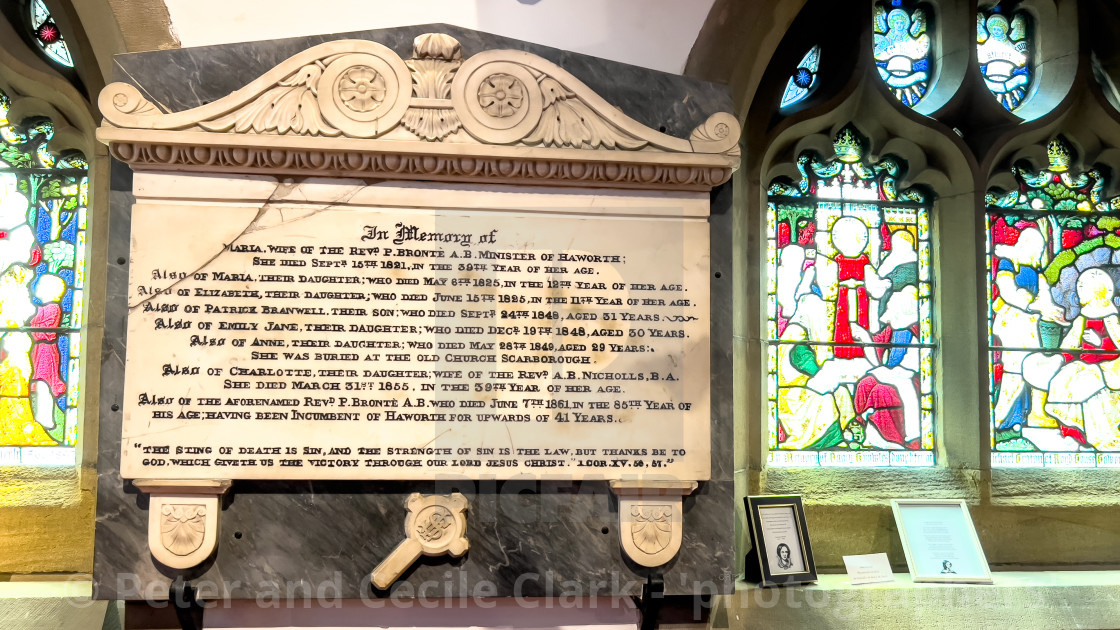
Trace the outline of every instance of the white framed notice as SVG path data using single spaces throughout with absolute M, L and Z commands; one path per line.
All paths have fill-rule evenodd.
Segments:
M 892 499 L 891 504 L 912 579 L 915 582 L 975 583 L 992 583 L 990 570 L 964 500 L 958 499 Z

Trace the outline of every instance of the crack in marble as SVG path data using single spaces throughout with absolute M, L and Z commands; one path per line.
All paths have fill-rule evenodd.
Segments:
M 333 200 L 297 218 L 289 220 L 284 219 L 282 203 L 289 201 L 285 198 L 303 183 L 292 180 L 278 181 L 274 189 L 253 218 L 240 233 L 231 240 L 230 245 L 245 236 L 302 220 L 346 204 L 361 190 L 364 186 L 353 186 Z M 131 314 L 159 295 L 167 295 L 178 286 L 206 268 L 228 251 L 228 244 L 223 244 L 223 248 L 193 270 L 171 284 L 160 293 L 151 295 L 137 303 L 129 305 L 127 313 Z M 259 225 L 262 219 L 273 209 L 278 210 L 281 220 L 278 224 L 266 226 Z

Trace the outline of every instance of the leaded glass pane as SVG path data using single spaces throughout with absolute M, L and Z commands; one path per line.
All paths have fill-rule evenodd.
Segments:
M 0 91 L 0 227 L 0 465 L 23 464 L 73 464 L 77 435 L 79 392 L 78 388 L 81 316 L 84 298 L 85 217 L 88 189 L 85 160 L 74 153 L 57 159 L 46 151 L 46 144 L 53 134 L 53 126 L 46 119 L 30 120 L 18 125 L 8 120 L 9 98 Z
M 880 76 L 900 101 L 909 108 L 917 105 L 926 94 L 931 74 L 931 40 L 928 30 L 928 13 L 924 8 L 905 5 L 901 0 L 893 0 L 889 3 L 880 2 L 875 5 L 874 15 L 873 55 Z
M 1003 107 L 1013 112 L 1022 102 L 1030 85 L 1032 74 L 1030 50 L 1031 44 L 1028 29 L 1028 18 L 1024 12 L 1017 12 L 1009 18 L 1001 9 L 998 5 L 990 11 L 977 13 L 977 44 L 978 60 L 986 85 Z
M 1020 188 L 1014 191 L 989 190 L 986 196 L 988 250 L 990 401 L 992 429 L 993 466 L 1115 467 L 1120 450 L 1120 324 L 1117 289 L 1120 273 L 1120 199 L 1105 200 L 1101 194 L 1106 187 L 1104 172 L 1095 168 L 1076 176 L 1070 170 L 1076 158 L 1066 139 L 1058 137 L 1048 145 L 1049 167 L 1037 172 L 1024 163 L 1012 167 Z
M 872 162 L 866 154 L 866 140 L 848 126 L 835 138 L 836 159 L 827 162 L 809 150 L 798 158 L 799 182 L 777 180 L 769 186 L 768 235 L 770 306 L 769 373 L 771 465 L 795 466 L 908 466 L 933 465 L 932 348 L 929 275 L 929 194 L 919 188 L 895 189 L 906 164 L 894 155 Z
M 788 107 L 805 99 L 817 86 L 817 75 L 821 50 L 819 46 L 813 46 L 801 60 L 788 82 L 780 104 L 781 108 Z
M 33 29 L 33 36 L 36 42 L 50 59 L 63 66 L 69 68 L 73 67 L 73 59 L 57 25 L 53 19 L 48 9 L 42 0 L 31 0 L 29 7 L 31 25 Z

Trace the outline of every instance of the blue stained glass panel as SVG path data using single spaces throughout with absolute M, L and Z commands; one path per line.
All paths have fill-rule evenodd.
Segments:
M 926 10 L 922 8 L 907 8 L 897 1 L 888 5 L 881 3 L 875 5 L 874 14 L 873 55 L 879 75 L 898 100 L 908 107 L 913 107 L 918 104 L 927 92 L 931 75 L 931 41 Z
M 1016 12 L 1009 20 L 998 4 L 992 11 L 977 13 L 977 44 L 978 60 L 986 85 L 1003 107 L 1009 111 L 1013 111 L 1020 106 L 1030 86 L 1032 75 L 1028 18 L 1024 12 Z
M 804 56 L 792 74 L 788 82 L 780 103 L 781 108 L 787 107 L 806 99 L 818 84 L 818 70 L 821 50 L 820 46 L 813 46 Z

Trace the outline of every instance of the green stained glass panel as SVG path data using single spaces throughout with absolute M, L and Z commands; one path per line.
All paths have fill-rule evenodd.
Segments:
M 1107 185 L 1104 169 L 1093 168 L 1074 175 L 1075 154 L 1066 139 L 1057 137 L 1048 144 L 1049 165 L 1040 171 L 1023 162 L 1012 167 L 1019 189 L 1010 191 L 991 189 L 987 194 L 989 381 L 993 467 L 1110 467 L 1120 465 L 1120 300 L 1120 218 L 1115 214 L 1120 202 L 1101 196 Z
M 56 156 L 47 150 L 54 131 L 49 120 L 8 121 L 9 97 L 0 91 L 0 224 L 0 465 L 26 464 L 73 464 L 79 419 L 79 387 L 82 311 L 84 304 L 86 238 L 85 228 L 88 187 L 85 158 L 74 154 Z
M 833 143 L 837 158 L 828 161 L 809 151 L 798 158 L 801 181 L 772 181 L 768 206 L 768 288 L 770 465 L 788 466 L 924 466 L 933 465 L 933 348 L 930 287 L 929 192 L 918 188 L 898 190 L 895 183 L 905 172 L 905 162 L 891 155 L 873 163 L 866 155 L 866 140 L 849 126 L 841 130 Z

